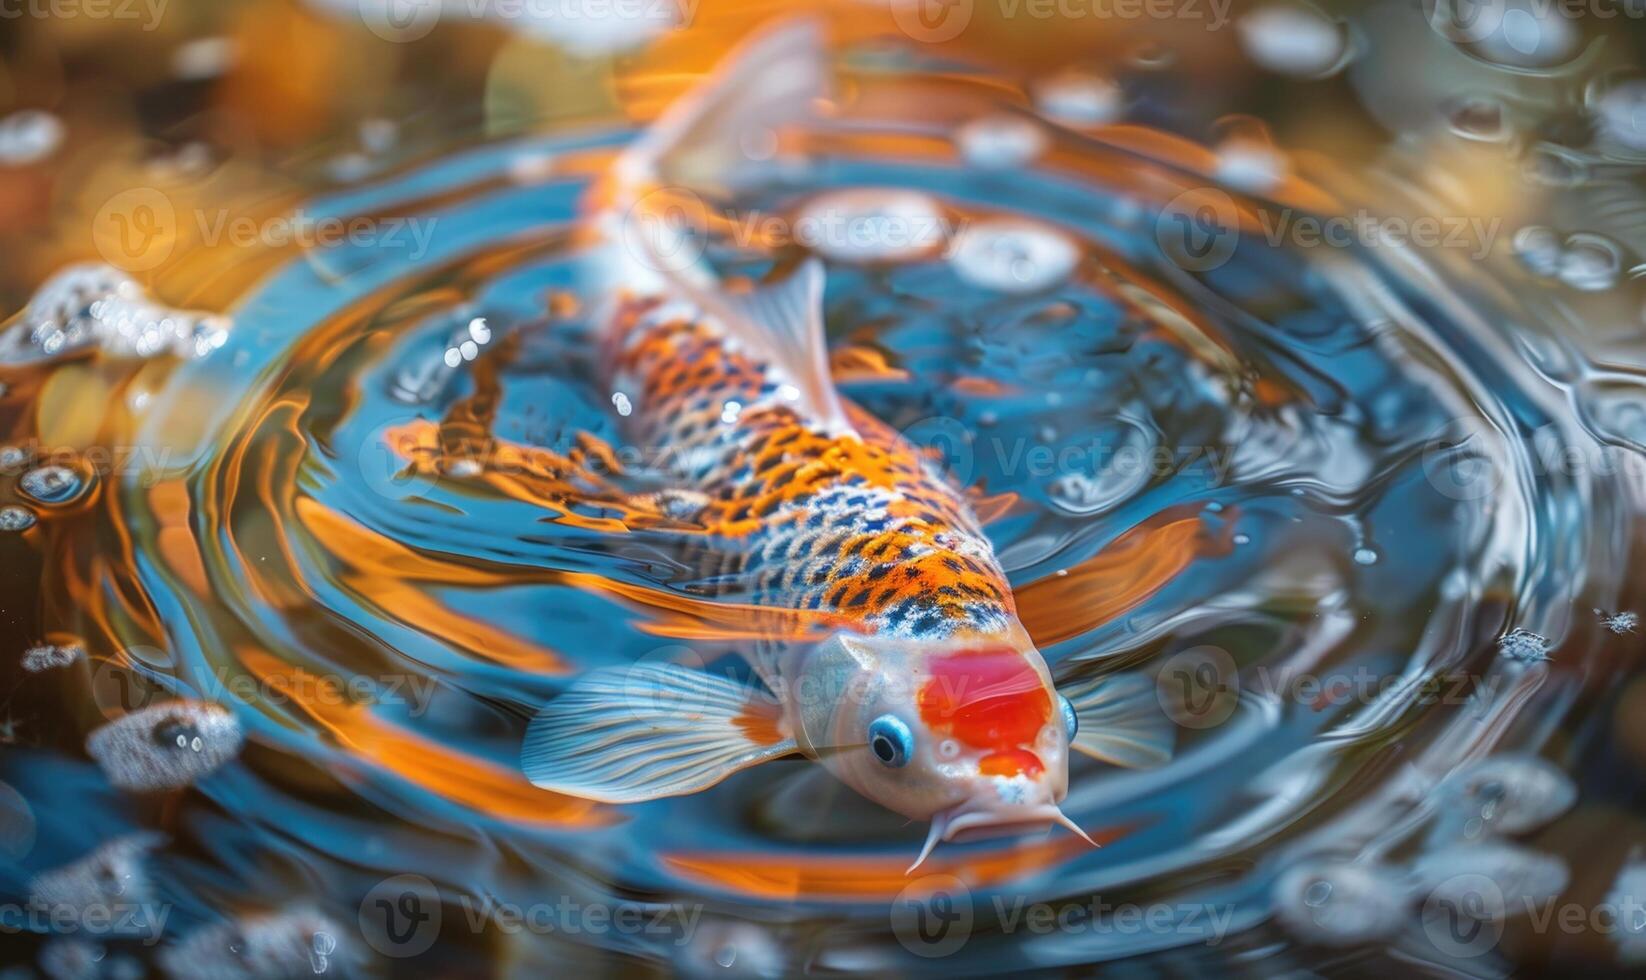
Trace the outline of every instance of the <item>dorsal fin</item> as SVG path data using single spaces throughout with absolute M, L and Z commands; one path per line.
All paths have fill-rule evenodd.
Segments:
M 822 262 L 815 257 L 807 259 L 787 278 L 742 295 L 716 292 L 706 304 L 723 320 L 726 330 L 759 356 L 766 356 L 793 381 L 799 393 L 799 406 L 834 434 L 853 432 L 829 372 L 829 358 L 823 320 L 823 292 L 825 276 Z

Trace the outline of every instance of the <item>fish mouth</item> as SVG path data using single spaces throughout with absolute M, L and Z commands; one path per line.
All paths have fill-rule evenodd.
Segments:
M 960 843 L 1006 836 L 1024 835 L 1045 830 L 1055 824 L 1065 827 L 1095 847 L 1099 846 L 1055 804 L 1042 804 L 1028 807 L 1019 807 L 1004 811 L 974 810 L 942 811 L 934 815 L 924 846 L 905 874 L 911 873 L 923 863 L 940 841 Z

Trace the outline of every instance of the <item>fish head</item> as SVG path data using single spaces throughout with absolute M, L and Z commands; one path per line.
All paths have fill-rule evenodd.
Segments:
M 840 675 L 855 675 L 837 704 L 804 727 L 824 737 L 810 740 L 813 752 L 840 778 L 868 798 L 911 818 L 930 820 L 933 826 L 921 859 L 938 843 L 1041 831 L 1056 823 L 1078 831 L 1059 808 L 1068 788 L 1068 753 L 1075 726 L 1073 711 L 1054 687 L 1045 663 L 1027 636 L 954 637 L 922 642 L 842 633 L 828 642 L 836 647 L 825 658 Z

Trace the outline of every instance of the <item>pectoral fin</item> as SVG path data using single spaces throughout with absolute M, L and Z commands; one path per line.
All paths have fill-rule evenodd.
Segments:
M 541 709 L 528 728 L 521 755 L 522 771 L 536 785 L 556 792 L 611 803 L 630 803 L 697 792 L 716 784 L 735 771 L 796 751 L 795 740 L 780 732 L 778 708 L 749 687 L 726 678 L 675 665 L 641 664 L 589 672 Z
M 1131 768 L 1150 768 L 1165 764 L 1172 758 L 1175 738 L 1174 724 L 1161 707 L 1153 681 L 1145 675 L 1128 673 L 1108 675 L 1067 685 L 1060 690 L 1073 707 L 1078 721 L 1078 731 L 1070 747 L 1111 764 Z

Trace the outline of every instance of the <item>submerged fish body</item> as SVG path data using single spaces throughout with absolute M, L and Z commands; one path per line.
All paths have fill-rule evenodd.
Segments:
M 1063 825 L 1085 836 L 1057 807 L 1066 794 L 1069 748 L 1124 765 L 1158 764 L 1170 756 L 1171 730 L 1148 685 L 1131 676 L 1107 678 L 1064 697 L 1017 616 L 1008 582 L 962 492 L 898 432 L 838 396 L 828 375 L 822 312 L 824 267 L 811 258 L 754 292 L 732 293 L 703 268 L 672 263 L 646 208 L 679 155 L 733 166 L 752 133 L 802 117 L 827 84 L 821 48 L 814 26 L 799 22 L 765 33 L 732 57 L 730 65 L 675 106 L 619 160 L 599 196 L 603 210 L 593 221 L 610 239 L 590 287 L 605 292 L 608 382 L 624 395 L 629 435 L 652 451 L 695 504 L 693 519 L 715 538 L 731 542 L 733 557 L 706 577 L 753 605 L 826 613 L 841 629 L 824 642 L 766 642 L 745 651 L 767 691 L 680 666 L 651 664 L 586 674 L 542 710 L 529 730 L 521 762 L 538 786 L 609 802 L 634 802 L 702 790 L 742 768 L 796 751 L 812 757 L 857 791 L 899 813 L 933 822 L 920 862 L 937 842 Z

